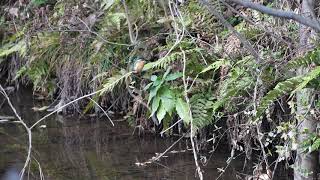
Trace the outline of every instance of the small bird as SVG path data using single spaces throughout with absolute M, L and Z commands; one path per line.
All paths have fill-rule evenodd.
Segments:
M 134 63 L 134 65 L 133 72 L 136 73 L 141 73 L 143 69 L 145 62 L 144 60 L 140 59 L 138 60 Z
M 141 73 L 145 63 L 146 63 L 146 62 L 143 57 L 139 56 L 134 56 L 130 58 L 129 61 L 129 66 L 131 71 L 136 74 Z

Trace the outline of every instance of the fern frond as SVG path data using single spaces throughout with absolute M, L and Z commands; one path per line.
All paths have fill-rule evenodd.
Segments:
M 306 87 L 310 82 L 318 77 L 319 77 L 320 71 L 320 66 L 318 66 L 311 71 L 310 72 L 303 76 L 303 80 L 299 85 L 292 93 L 292 94 Z
M 208 71 L 212 70 L 216 71 L 217 70 L 222 66 L 230 66 L 230 62 L 228 60 L 224 59 L 218 59 L 220 60 L 216 61 L 205 68 L 200 72 L 200 74 L 204 73 Z
M 196 94 L 194 95 L 193 95 L 190 101 L 191 102 L 191 106 L 193 121 L 195 127 L 199 129 L 203 128 L 204 127 L 213 123 L 212 110 L 211 108 L 213 104 L 214 103 L 212 97 L 211 99 L 208 95 L 200 94 Z
M 228 81 L 227 79 L 222 86 L 221 94 L 217 101 L 214 103 L 212 107 L 214 112 L 217 112 L 218 109 L 223 106 L 228 104 L 233 98 L 233 97 L 242 96 L 246 91 L 251 89 L 253 86 L 253 81 L 251 77 L 244 77 L 240 78 L 236 78 Z
M 104 84 L 103 85 L 102 92 L 101 90 L 100 95 L 104 94 L 104 93 L 112 91 L 116 86 L 124 82 L 132 73 L 133 72 L 126 72 L 128 73 L 124 73 L 113 76 L 109 78 L 108 79 L 106 83 Z
M 288 65 L 289 68 L 293 68 L 306 67 L 313 64 L 320 65 L 320 48 L 318 48 L 314 50 L 307 53 L 305 56 L 301 57 L 298 58 L 289 62 Z
M 4 57 L 16 52 L 17 52 L 22 56 L 24 56 L 26 53 L 27 46 L 25 41 L 23 40 L 20 41 L 14 44 L 7 44 L 0 48 L 0 57 Z
M 162 68 L 164 69 L 168 67 L 168 65 L 174 61 L 176 61 L 178 58 L 183 56 L 183 52 L 179 52 L 174 52 L 162 58 L 161 58 L 157 61 L 149 63 L 145 65 L 143 71 L 155 68 Z M 200 52 L 203 49 L 199 48 L 192 48 L 194 49 L 185 50 L 184 53 L 187 54 L 191 54 Z
M 256 115 L 257 118 L 260 118 L 269 105 L 275 101 L 278 98 L 286 94 L 291 92 L 302 82 L 303 78 L 301 77 L 293 77 L 277 84 L 275 88 L 267 93 L 267 95 L 263 97 L 257 110 Z
M 306 74 L 301 76 L 297 76 L 286 80 L 277 84 L 275 88 L 267 93 L 267 95 L 262 98 L 261 102 L 257 111 L 256 116 L 258 118 L 260 118 L 268 106 L 272 103 L 278 98 L 286 94 L 291 94 L 291 96 L 298 91 L 306 87 L 310 82 L 320 76 L 320 66 L 315 67 L 313 70 Z
M 196 80 L 197 86 L 207 87 L 215 83 L 215 81 L 211 79 L 207 79 L 197 78 Z

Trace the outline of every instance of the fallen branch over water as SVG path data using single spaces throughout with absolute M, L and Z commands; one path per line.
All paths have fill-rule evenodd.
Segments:
M 27 157 L 24 166 L 21 171 L 20 174 L 20 180 L 22 180 L 23 179 L 26 168 L 29 164 L 31 159 L 32 141 L 32 135 L 31 128 L 29 128 L 25 122 L 22 119 L 19 115 L 14 107 L 11 102 L 9 97 L 3 87 L 0 84 L 0 91 L 3 96 L 4 96 L 8 103 L 11 109 L 15 115 L 18 120 L 19 121 L 14 121 L 16 122 L 23 125 L 23 126 L 27 132 L 28 136 L 28 141 L 29 145 L 28 148 Z

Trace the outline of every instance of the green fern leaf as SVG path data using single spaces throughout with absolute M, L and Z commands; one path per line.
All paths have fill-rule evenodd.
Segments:
M 228 81 L 227 79 L 224 83 L 224 85 L 226 86 L 222 87 L 222 91 L 220 96 L 217 101 L 213 103 L 212 107 L 214 112 L 217 112 L 218 109 L 223 106 L 227 104 L 228 104 L 228 102 L 232 100 L 232 98 L 240 95 L 241 96 L 247 90 L 252 88 L 253 82 L 252 78 L 248 77 L 244 77 L 240 79 L 238 78 Z
M 301 90 L 306 87 L 313 80 L 319 77 L 320 73 L 320 66 L 318 66 L 308 73 L 302 76 L 297 76 L 284 81 L 277 84 L 275 88 L 267 93 L 267 95 L 263 97 L 260 104 L 255 117 L 260 118 L 266 109 L 266 108 L 278 98 L 284 95 L 290 93 L 291 95 L 289 96 L 293 96 L 297 91 Z
M 274 89 L 268 92 L 266 96 L 263 97 L 258 108 L 256 113 L 256 117 L 259 118 L 261 117 L 263 113 L 271 103 L 272 103 L 278 98 L 284 95 L 293 91 L 303 82 L 303 78 L 299 76 L 300 77 L 294 77 L 282 82 L 278 83 Z
M 291 94 L 292 94 L 306 87 L 310 82 L 318 77 L 319 77 L 320 71 L 320 66 L 317 66 L 317 67 L 312 70 L 312 71 L 308 73 L 304 76 L 303 75 L 303 80 L 299 85 Z
M 215 121 L 214 120 L 212 116 L 213 113 L 212 110 L 213 99 L 210 99 L 210 95 L 200 94 L 194 94 L 190 100 L 191 107 L 193 120 L 194 127 L 198 128 L 199 129 L 211 124 Z
M 221 66 L 226 65 L 230 65 L 230 62 L 224 59 L 221 59 L 213 63 L 201 71 L 200 74 L 204 73 L 210 70 L 214 70 L 214 71 L 218 70 Z
M 180 52 L 174 52 L 164 57 L 159 59 L 158 61 L 152 62 L 145 65 L 143 70 L 145 71 L 150 69 L 159 68 L 163 68 L 163 69 L 167 68 L 169 64 L 175 61 L 184 55 L 183 54 L 183 53 L 179 51 Z M 185 50 L 184 53 L 187 54 L 191 54 L 200 52 L 203 49 L 197 48 L 193 48 L 195 49 Z
M 320 138 L 317 138 L 315 142 L 313 143 L 311 147 L 311 151 L 316 151 L 320 149 Z
M 26 53 L 27 46 L 24 40 L 19 41 L 18 43 L 14 44 L 7 44 L 1 48 L 0 49 L 0 58 L 3 57 L 4 57 L 16 52 L 19 52 L 21 56 L 24 56 Z
M 109 78 L 108 79 L 106 83 L 104 84 L 103 85 L 102 92 L 101 90 L 100 95 L 104 94 L 104 93 L 112 91 L 116 86 L 124 82 L 132 73 L 133 72 L 126 72 L 128 73 L 124 73 L 113 76 Z
M 289 62 L 287 67 L 292 68 L 306 67 L 313 64 L 320 65 L 320 48 L 318 48 L 314 50 L 307 53 L 305 56 L 301 57 L 298 58 Z

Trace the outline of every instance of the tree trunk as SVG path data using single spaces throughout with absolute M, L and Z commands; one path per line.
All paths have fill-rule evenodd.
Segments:
M 308 138 L 308 134 L 304 134 L 306 129 L 311 133 L 315 133 L 317 126 L 317 120 L 309 113 L 310 109 L 310 104 L 311 106 L 314 100 L 315 94 L 313 90 L 308 88 L 300 91 L 296 93 L 297 103 L 297 107 L 298 131 L 298 144 L 302 144 Z M 294 179 L 299 180 L 316 179 L 317 173 L 318 157 L 316 152 L 308 153 L 304 153 L 298 150 L 295 164 L 294 175 Z M 301 25 L 300 30 L 300 39 L 301 55 L 303 55 L 309 48 L 311 44 L 310 42 L 310 38 L 312 34 L 312 30 L 305 26 Z M 315 0 L 303 0 L 301 7 L 301 15 L 311 18 L 315 18 L 316 17 L 314 13 L 315 5 Z M 302 75 L 310 71 L 310 68 L 304 68 L 304 67 L 297 70 L 297 75 Z

